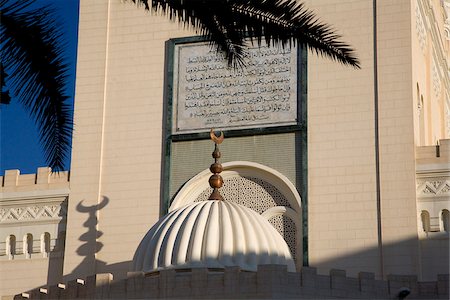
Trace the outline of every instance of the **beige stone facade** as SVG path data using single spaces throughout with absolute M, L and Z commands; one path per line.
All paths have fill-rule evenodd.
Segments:
M 299 211 L 297 221 L 307 225 L 302 233 L 302 253 L 319 274 L 329 274 L 330 269 L 341 269 L 355 279 L 360 272 L 371 272 L 376 279 L 386 279 L 391 274 L 418 276 L 418 281 L 436 281 L 438 274 L 447 273 L 449 236 L 444 229 L 444 218 L 450 209 L 450 199 L 445 192 L 439 200 L 421 197 L 418 187 L 426 176 L 448 177 L 448 167 L 438 171 L 429 165 L 449 166 L 450 110 L 449 47 L 450 6 L 444 1 L 413 0 L 409 1 L 312 0 L 305 3 L 325 22 L 331 24 L 357 52 L 363 68 L 356 70 L 310 53 L 307 62 L 307 163 L 299 166 L 297 156 L 301 142 L 296 132 L 288 132 L 230 137 L 223 144 L 224 162 L 247 161 L 264 165 L 280 172 L 305 197 L 299 209 L 308 216 L 303 221 Z M 118 280 L 126 279 L 134 253 L 145 232 L 165 213 L 169 202 L 186 182 L 210 166 L 211 143 L 203 139 L 168 143 L 167 129 L 168 61 L 168 40 L 196 35 L 193 31 L 162 16 L 151 14 L 133 4 L 117 0 L 81 0 L 72 159 L 70 171 L 70 193 L 67 205 L 67 224 L 61 280 L 65 282 L 101 273 L 110 273 Z M 15 286 L 15 278 L 24 277 L 23 267 L 12 268 L 11 276 L 2 279 L 1 295 L 12 294 L 55 282 L 47 282 L 47 261 L 27 273 L 33 279 Z M 423 209 L 430 213 L 430 230 L 424 233 L 421 216 Z M 307 166 L 307 191 L 299 190 L 305 175 L 301 166 Z M 7 260 L 6 249 L 0 263 L 20 265 L 19 259 Z M 440 143 L 440 157 L 436 158 L 436 141 Z M 4 190 L 9 182 L 10 173 L 4 176 Z M 22 231 L 15 238 L 22 240 Z M 33 258 L 22 263 L 34 263 Z M 433 231 L 438 225 L 440 233 Z
M 37 174 L 27 174 L 21 175 L 18 170 L 8 170 L 0 179 L 1 184 L 0 189 L 0 277 L 1 295 L 13 294 L 25 288 L 50 284 L 56 284 L 62 280 L 62 270 L 64 254 L 64 245 L 66 226 L 67 205 L 69 190 L 68 172 L 62 172 L 58 174 L 50 174 L 49 168 L 38 168 Z

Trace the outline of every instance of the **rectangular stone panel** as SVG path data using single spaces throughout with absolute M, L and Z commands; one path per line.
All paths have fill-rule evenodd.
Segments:
M 173 107 L 172 114 L 172 134 L 185 134 L 209 131 L 212 127 L 225 130 L 293 125 L 297 124 L 297 47 L 291 47 L 250 47 L 245 54 L 245 67 L 229 68 L 224 54 L 216 52 L 215 48 L 204 42 L 175 44 L 174 55 L 173 90 L 172 101 Z

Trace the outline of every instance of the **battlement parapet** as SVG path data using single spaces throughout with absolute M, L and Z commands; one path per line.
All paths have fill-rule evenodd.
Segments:
M 374 273 L 360 272 L 358 278 L 348 278 L 344 270 L 331 270 L 329 275 L 318 275 L 315 268 L 304 267 L 301 272 L 293 273 L 287 272 L 286 266 L 278 265 L 260 265 L 257 272 L 242 271 L 239 267 L 228 267 L 224 269 L 208 269 L 204 268 L 179 270 L 172 269 L 149 273 L 137 272 L 130 272 L 126 279 L 114 280 L 112 274 L 98 274 L 66 283 L 48 287 L 42 287 L 14 296 L 3 297 L 2 299 L 81 299 L 89 298 L 100 299 L 118 298 L 123 299 L 147 299 L 176 298 L 207 299 L 215 298 L 226 299 L 246 298 L 259 299 L 312 298 L 389 299 L 396 299 L 401 291 L 410 293 L 407 299 L 448 299 L 449 293 L 449 275 L 439 275 L 436 282 L 418 282 L 416 276 L 398 275 L 389 275 L 386 281 L 375 279 Z
M 15 169 L 13 170 L 6 170 L 4 176 L 0 176 L 0 180 L 1 184 L 0 188 L 0 192 L 16 192 L 34 190 L 56 189 L 69 188 L 69 171 L 65 171 L 52 173 L 51 168 L 47 167 L 39 167 L 36 174 L 20 174 L 20 170 Z
M 416 164 L 425 166 L 423 168 L 432 168 L 437 167 L 440 163 L 446 170 L 450 169 L 447 164 L 447 167 L 444 165 L 450 161 L 450 139 L 442 139 L 437 142 L 437 145 L 429 146 L 420 146 L 416 147 Z

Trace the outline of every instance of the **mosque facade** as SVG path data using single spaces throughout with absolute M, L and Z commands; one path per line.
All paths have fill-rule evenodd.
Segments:
M 197 282 L 222 282 L 215 289 L 224 293 L 239 282 L 253 292 L 249 296 L 256 298 L 285 290 L 296 296 L 305 291 L 296 290 L 295 282 L 313 290 L 325 289 L 323 296 L 343 296 L 331 288 L 337 286 L 358 298 L 362 289 L 379 290 L 378 297 L 389 297 L 402 286 L 409 286 L 416 295 L 448 295 L 450 199 L 450 5 L 447 1 L 433 0 L 390 1 L 326 0 L 306 1 L 305 5 L 317 13 L 321 20 L 332 25 L 355 48 L 362 66 L 359 71 L 298 48 L 249 47 L 247 68 L 239 71 L 227 70 L 222 56 L 211 49 L 194 31 L 163 16 L 149 13 L 131 3 L 113 0 L 91 1 L 80 0 L 80 12 L 72 158 L 70 171 L 56 176 L 47 168 L 40 168 L 37 173 L 23 175 L 17 170 L 5 171 L 1 189 L 0 239 L 1 295 L 12 295 L 46 286 L 70 288 L 68 283 L 90 287 L 103 284 L 125 296 L 123 286 L 137 286 L 158 279 L 153 285 L 161 297 L 170 297 L 175 284 L 191 286 L 192 296 L 204 287 Z M 223 185 L 219 190 L 225 201 L 210 200 L 211 128 L 222 131 L 226 140 L 220 145 Z M 210 236 L 209 240 L 234 241 L 201 246 L 194 236 Z M 143 238 L 151 228 L 158 225 L 159 241 Z M 277 289 L 260 291 L 269 283 L 277 281 Z M 214 259 L 214 253 L 240 253 L 221 256 L 221 260 Z M 182 276 L 183 271 L 190 270 L 189 280 Z M 283 258 L 267 255 L 284 252 Z M 140 257 L 140 244 L 147 249 Z M 164 255 L 152 258 L 156 251 Z

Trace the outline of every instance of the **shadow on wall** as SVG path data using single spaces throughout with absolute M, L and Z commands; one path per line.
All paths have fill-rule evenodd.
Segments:
M 427 294 L 436 296 L 436 293 L 443 294 L 441 286 L 443 281 L 448 281 L 448 275 L 418 280 L 423 282 L 417 286 L 417 274 L 405 272 L 404 274 L 397 272 L 393 274 L 386 269 L 385 274 L 389 281 L 380 281 L 376 280 L 375 274 L 369 274 L 364 272 L 376 272 L 373 267 L 376 264 L 370 263 L 372 259 L 377 261 L 378 250 L 377 247 L 371 247 L 361 251 L 344 255 L 337 255 L 332 259 L 327 260 L 311 266 L 313 268 L 318 267 L 318 275 L 308 267 L 304 267 L 300 273 L 289 273 L 290 275 L 279 275 L 286 279 L 286 288 L 296 288 L 300 289 L 292 292 L 296 295 L 302 295 L 306 286 L 305 276 L 309 276 L 308 282 L 311 281 L 312 294 L 305 294 L 311 296 L 334 296 L 333 280 L 342 281 L 355 293 L 353 296 L 361 295 L 361 280 L 369 280 L 371 291 L 365 296 L 374 296 L 373 292 L 378 289 L 377 284 L 383 289 L 381 294 L 375 294 L 379 298 L 384 298 L 390 294 L 390 296 L 402 286 L 410 286 L 411 288 L 420 289 L 414 292 L 423 295 Z M 116 278 L 127 278 L 126 273 L 130 271 L 131 261 L 126 261 L 109 265 L 102 261 L 95 259 L 95 254 L 103 247 L 102 243 L 95 240 L 101 236 L 101 232 L 97 232 L 97 212 L 108 204 L 109 200 L 106 196 L 99 204 L 91 206 L 84 206 L 81 201 L 77 206 L 77 210 L 88 215 L 86 222 L 82 225 L 86 228 L 86 233 L 80 236 L 80 240 L 86 242 L 77 249 L 78 254 L 84 256 L 83 261 L 75 268 L 73 273 L 65 276 L 62 281 L 63 285 L 57 286 L 49 282 L 47 287 L 43 287 L 42 291 L 38 288 L 27 292 L 31 295 L 44 291 L 50 291 L 53 289 L 52 293 L 56 292 L 59 296 L 69 292 L 70 287 L 77 286 L 75 289 L 76 293 L 73 298 L 81 296 L 80 291 L 90 289 L 91 283 L 98 288 L 105 284 L 108 284 L 108 294 L 110 289 L 117 290 L 118 294 L 122 294 L 125 298 L 130 295 L 124 294 L 126 290 L 125 286 L 130 284 L 134 285 L 134 281 L 130 281 L 131 276 L 138 276 L 140 272 L 128 274 L 128 279 L 117 281 L 113 284 L 109 279 Z M 432 243 L 436 242 L 440 245 L 433 245 L 430 248 L 434 249 L 438 246 L 440 257 L 433 257 L 439 263 L 435 265 L 432 264 L 428 265 L 426 260 L 422 260 L 422 269 L 432 268 L 435 273 L 440 274 L 448 274 L 449 255 L 448 234 L 444 237 L 429 240 L 428 242 Z M 170 273 L 169 277 L 177 283 L 190 285 L 186 281 L 189 276 L 193 281 L 198 279 L 196 274 L 209 282 L 210 276 L 213 283 L 217 269 L 210 274 L 204 269 L 193 270 L 188 277 L 181 276 L 186 270 L 180 269 L 180 277 L 171 271 L 162 277 L 158 273 L 144 278 L 162 278 Z M 405 249 L 406 253 L 410 246 L 417 245 L 417 238 L 406 239 L 395 243 L 384 245 L 384 251 L 385 255 L 392 254 L 400 249 Z M 259 271 L 257 276 L 252 272 L 237 272 L 235 269 L 232 273 L 240 278 L 238 281 L 242 280 L 241 288 L 247 289 L 248 279 L 256 284 L 260 279 Z M 388 263 L 396 263 L 400 266 L 409 266 L 415 263 L 416 258 L 405 255 L 401 257 L 401 251 L 397 256 L 397 261 Z M 92 274 L 83 274 L 83 276 L 78 276 L 86 269 L 84 264 L 91 264 L 94 262 L 96 265 L 95 269 L 98 275 Z M 158 285 L 164 283 L 149 283 L 153 280 L 148 279 L 149 289 L 162 289 Z M 361 267 L 357 270 L 349 270 L 347 266 L 355 265 L 362 266 L 367 262 L 367 268 Z M 258 291 L 258 285 L 251 284 L 251 289 L 255 288 L 255 297 L 261 296 Z M 112 273 L 104 283 L 102 279 L 105 275 L 99 273 Z M 225 270 L 225 277 L 218 281 L 228 280 L 232 279 L 226 276 L 230 272 Z M 347 272 L 343 271 L 328 271 L 328 268 L 333 269 L 347 269 Z M 322 289 L 329 294 L 324 295 L 318 294 Z M 422 246 L 421 251 L 429 251 Z M 167 282 L 167 285 L 173 286 L 174 283 Z M 448 284 L 445 288 L 448 296 Z M 138 277 L 142 280 L 147 281 L 142 277 Z M 49 272 L 53 271 L 49 268 Z M 277 278 L 282 278 L 274 275 Z
M 98 212 L 102 209 L 107 206 L 110 200 L 107 196 L 102 196 L 102 200 L 97 204 L 89 206 L 84 205 L 82 200 L 77 204 L 76 209 L 78 212 L 87 214 L 87 218 L 83 225 L 86 229 L 86 232 L 82 234 L 79 238 L 80 241 L 84 242 L 76 251 L 77 255 L 84 257 L 81 263 L 69 274 L 62 276 L 64 282 L 81 277 L 80 274 L 84 277 L 94 274 L 85 274 L 87 270 L 93 270 L 93 272 L 104 273 L 111 273 L 119 277 L 125 277 L 131 265 L 131 261 L 126 261 L 118 263 L 110 264 L 96 258 L 96 254 L 104 247 L 103 243 L 97 240 L 104 234 L 97 228 L 98 220 Z M 58 273 L 63 274 L 62 265 Z M 49 275 L 52 270 L 53 269 L 49 268 Z
M 389 244 L 385 244 L 383 248 L 385 255 L 392 255 L 394 261 L 390 261 L 385 258 L 385 263 L 396 269 L 396 271 L 391 270 L 385 266 L 384 273 L 385 279 L 392 275 L 418 276 L 419 281 L 437 281 L 437 274 L 449 274 L 449 245 L 448 238 L 424 241 L 429 244 L 425 247 L 421 244 L 421 249 L 422 255 L 421 266 L 415 267 L 418 258 L 409 256 L 407 254 L 401 255 L 401 248 L 407 253 L 411 246 L 417 245 L 417 240 L 413 238 Z M 328 275 L 330 269 L 339 269 L 346 270 L 347 276 L 357 278 L 360 272 L 374 273 L 374 278 L 380 279 L 378 265 L 378 247 L 371 247 L 362 251 L 334 257 L 333 259 L 325 260 L 309 267 L 317 268 L 318 274 Z M 131 271 L 132 261 L 126 261 L 108 265 L 102 261 L 96 260 L 97 273 L 111 273 L 114 278 L 127 278 L 127 272 Z M 191 265 L 196 265 L 202 268 L 203 263 L 191 261 Z M 64 276 L 65 281 L 76 278 L 74 277 Z M 83 279 L 92 274 L 86 274 L 78 278 Z M 257 254 L 254 253 L 248 257 L 256 258 Z M 417 275 L 421 273 L 425 275 L 421 278 Z M 359 267 L 348 267 L 357 265 Z M 214 260 L 213 256 L 210 260 Z M 398 270 L 404 270 L 403 272 Z
M 103 272 L 112 273 L 116 275 L 120 274 L 125 277 L 131 263 L 131 261 L 124 262 L 108 265 L 103 261 L 96 258 L 96 254 L 104 247 L 103 243 L 97 240 L 104 234 L 97 228 L 98 220 L 98 212 L 102 209 L 107 206 L 110 200 L 107 196 L 103 196 L 101 201 L 97 204 L 89 206 L 84 205 L 82 200 L 77 204 L 76 209 L 78 212 L 87 214 L 87 218 L 83 225 L 87 230 L 78 239 L 84 243 L 75 251 L 79 256 L 84 257 L 81 263 L 69 274 L 63 275 L 63 265 L 61 260 L 58 265 L 49 263 L 48 278 L 47 283 L 48 285 L 55 284 L 55 278 L 59 278 L 59 282 L 66 282 L 75 278 L 79 278 L 81 273 L 85 276 L 92 275 L 94 274 L 85 274 L 87 270 L 100 271 Z
M 56 284 L 61 281 L 63 272 L 64 252 L 65 246 L 66 232 L 67 216 L 66 209 L 61 209 L 58 216 L 63 217 L 58 224 L 57 230 L 58 234 L 53 250 L 49 252 L 49 260 L 47 276 L 47 284 Z M 68 199 L 66 199 L 60 206 L 67 208 Z
M 384 276 L 391 274 L 402 275 L 415 275 L 420 274 L 419 279 L 423 281 L 436 281 L 436 274 L 449 274 L 450 256 L 449 233 L 442 233 L 433 237 L 418 240 L 417 237 L 401 240 L 396 242 L 383 244 Z M 338 255 L 329 259 L 316 262 L 312 262 L 311 266 L 316 267 L 319 274 L 327 274 L 329 269 L 347 269 L 347 276 L 356 277 L 359 272 L 374 272 L 380 279 L 379 255 L 379 251 L 377 247 L 368 247 L 363 250 L 343 255 Z M 336 253 L 340 250 L 336 248 Z
M 132 261 L 128 261 L 112 264 L 96 259 L 96 253 L 102 249 L 103 244 L 97 240 L 103 233 L 97 230 L 98 218 L 98 212 L 109 204 L 109 198 L 104 196 L 98 205 L 84 206 L 82 200 L 76 207 L 77 211 L 88 215 L 83 225 L 87 230 L 78 239 L 84 242 L 77 250 L 77 254 L 84 257 L 81 263 L 69 274 L 62 276 L 62 265 L 49 265 L 47 285 L 54 285 L 59 281 L 63 283 L 79 278 L 83 281 L 94 273 L 86 274 L 86 270 L 91 270 L 95 273 L 111 273 L 114 278 L 127 278 L 127 272 L 131 270 Z M 436 274 L 448 274 L 449 256 L 448 234 L 437 237 L 419 241 L 420 250 L 422 257 L 421 266 L 416 268 L 415 265 L 418 257 L 412 257 L 407 254 L 413 252 L 411 247 L 418 248 L 417 237 L 383 245 L 384 255 L 395 257 L 393 261 L 385 260 L 386 265 L 396 266 L 398 270 L 403 268 L 406 272 L 392 272 L 385 267 L 385 277 L 391 274 L 400 275 L 415 275 L 420 273 L 429 274 L 419 280 L 424 281 L 436 281 Z M 377 273 L 377 279 L 379 274 L 378 263 L 378 247 L 368 247 L 361 251 L 343 255 L 337 255 L 330 259 L 318 262 L 310 266 L 317 268 L 319 274 L 328 274 L 330 269 L 347 269 L 347 276 L 356 278 L 360 272 L 366 272 Z

